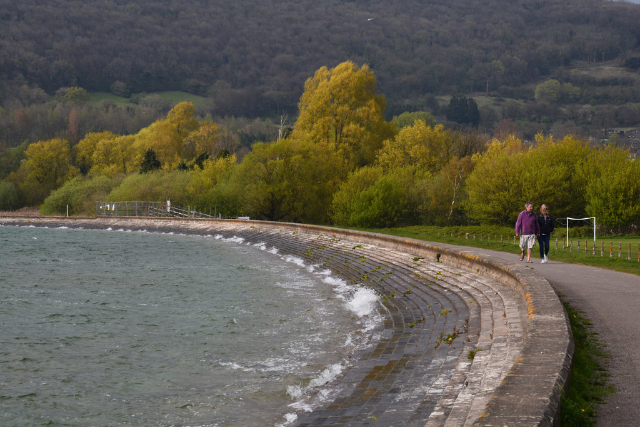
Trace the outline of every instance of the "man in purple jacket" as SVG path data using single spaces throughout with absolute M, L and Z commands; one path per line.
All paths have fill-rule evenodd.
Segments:
M 531 263 L 531 258 L 532 249 L 535 245 L 536 237 L 540 235 L 540 228 L 537 219 L 537 215 L 533 210 L 533 204 L 530 200 L 525 203 L 525 209 L 519 215 L 517 220 L 515 229 L 516 237 L 520 236 L 520 247 L 522 252 L 520 258 L 521 262 L 524 259 L 525 249 L 527 249 L 527 262 Z

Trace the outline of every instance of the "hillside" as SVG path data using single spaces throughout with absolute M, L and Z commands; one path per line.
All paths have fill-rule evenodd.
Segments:
M 637 71 L 632 71 L 633 78 L 586 77 L 582 71 L 595 64 L 620 69 L 627 59 L 640 56 L 640 5 L 596 0 L 489 0 L 478 2 L 459 0 L 409 0 L 401 2 L 352 0 L 314 1 L 243 0 L 234 2 L 189 0 L 179 1 L 61 0 L 54 2 L 0 0 L 0 142 L 13 146 L 25 139 L 15 120 L 17 111 L 23 107 L 31 125 L 44 110 L 36 112 L 33 105 L 46 104 L 59 88 L 78 86 L 90 92 L 108 92 L 123 97 L 144 93 L 182 91 L 207 98 L 199 104 L 199 114 L 217 116 L 276 117 L 284 113 L 294 117 L 305 80 L 321 66 L 333 66 L 345 60 L 369 64 L 376 75 L 379 91 L 387 97 L 387 117 L 406 111 L 426 110 L 441 116 L 442 100 L 455 94 L 490 97 L 503 100 L 482 112 L 482 128 L 490 132 L 503 117 L 520 122 L 521 131 L 528 136 L 542 125 L 547 132 L 558 115 L 556 109 L 533 103 L 536 85 L 552 78 L 579 88 L 581 93 L 570 101 L 576 105 L 589 106 L 588 119 L 582 106 L 577 113 L 561 116 L 568 126 L 591 134 L 594 127 L 638 125 L 616 115 L 594 122 L 598 105 L 634 103 L 639 91 Z M 133 132 L 149 122 L 135 116 L 124 131 Z M 509 98 L 522 105 L 522 111 L 504 106 Z M 55 126 L 36 137 L 56 135 Z M 637 113 L 636 104 L 625 106 Z M 167 111 L 164 107 L 154 117 Z

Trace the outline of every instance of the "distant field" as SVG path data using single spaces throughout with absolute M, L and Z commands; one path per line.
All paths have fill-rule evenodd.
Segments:
M 206 98 L 180 91 L 167 91 L 163 92 L 148 93 L 147 95 L 158 95 L 164 99 L 171 101 L 174 105 L 184 101 L 191 101 L 196 106 L 200 106 Z M 109 93 L 99 92 L 94 93 L 90 93 L 91 98 L 90 99 L 91 102 L 98 103 L 105 99 L 109 99 L 115 102 L 119 106 L 123 106 L 130 102 L 127 98 L 120 97 Z
M 128 103 L 128 99 L 114 95 L 109 93 L 99 92 L 90 93 L 90 102 L 97 103 L 101 102 L 102 100 L 107 99 L 112 100 L 115 104 L 119 106 L 123 106 Z
M 177 91 L 168 91 L 164 92 L 155 92 L 159 95 L 164 99 L 168 100 L 176 104 L 180 102 L 187 101 L 191 101 L 195 106 L 199 106 L 203 103 L 206 98 L 196 95 L 190 94 L 185 92 Z
M 587 64 L 586 65 L 572 70 L 572 73 L 587 75 L 598 79 L 615 78 L 624 78 L 636 81 L 640 79 L 640 75 L 636 72 L 630 71 L 623 67 L 617 67 L 605 65 Z

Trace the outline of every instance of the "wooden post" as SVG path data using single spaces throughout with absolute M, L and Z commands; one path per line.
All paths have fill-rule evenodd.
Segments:
M 581 250 L 580 241 L 579 239 L 577 242 L 577 251 L 579 254 Z
M 585 240 L 585 255 L 587 254 L 588 246 L 588 242 L 589 241 Z
M 469 233 L 465 233 L 465 236 L 468 241 L 469 238 Z
M 503 235 L 501 235 L 501 243 L 503 243 Z
M 621 242 L 619 242 L 618 247 L 618 258 L 621 258 Z
M 593 251 L 592 255 L 595 256 L 596 254 L 596 242 L 594 239 L 593 244 Z
M 573 248 L 573 241 L 571 238 L 570 243 L 570 252 L 572 252 Z
M 604 255 L 604 243 L 602 240 L 601 245 L 601 257 L 605 256 Z
M 476 235 L 474 232 L 473 237 L 473 239 L 476 240 Z
M 631 243 L 629 243 L 628 246 L 628 260 L 631 260 Z
M 555 241 L 555 249 L 558 250 L 558 238 L 556 238 Z
M 613 256 L 613 242 L 610 242 L 610 258 L 614 257 Z
M 567 243 L 565 238 L 563 238 L 563 250 L 567 249 L 566 248 L 566 245 Z

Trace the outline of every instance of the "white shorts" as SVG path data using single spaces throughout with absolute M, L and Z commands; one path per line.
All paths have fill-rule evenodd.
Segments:
M 533 248 L 535 245 L 536 237 L 534 234 L 524 235 L 524 234 L 520 236 L 520 243 L 519 245 L 522 251 Z

